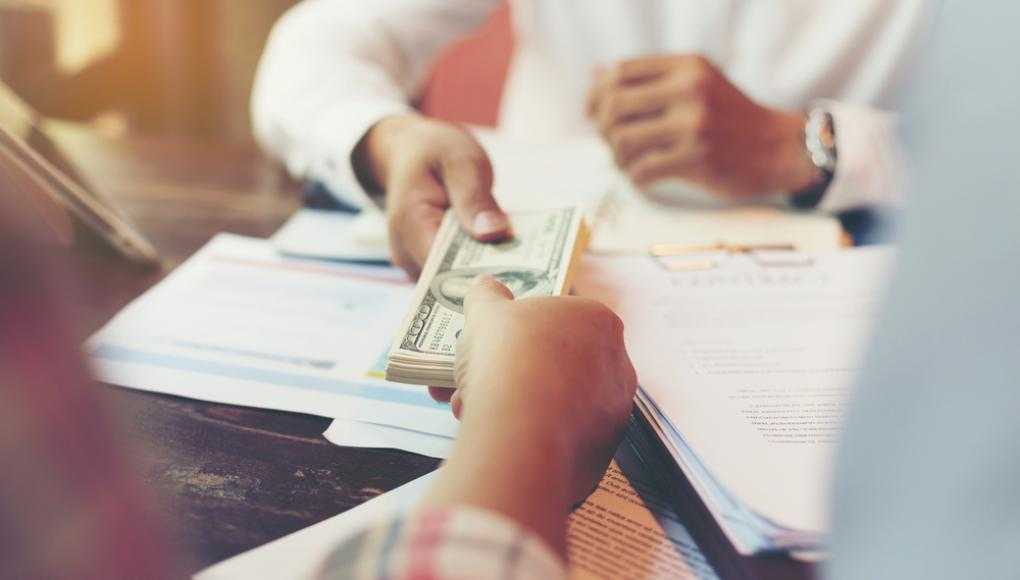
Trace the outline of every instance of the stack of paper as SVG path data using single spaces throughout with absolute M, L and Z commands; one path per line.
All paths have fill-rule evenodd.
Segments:
M 614 308 L 624 321 L 628 348 L 637 369 L 641 388 L 639 406 L 682 471 L 686 474 L 737 549 L 743 553 L 824 550 L 828 527 L 827 498 L 831 456 L 840 428 L 842 409 L 857 370 L 862 348 L 871 326 L 891 253 L 883 249 L 861 249 L 815 256 L 713 255 L 714 269 L 670 268 L 670 263 L 650 258 L 589 258 L 576 284 L 580 294 L 602 300 Z
M 149 292 L 136 300 L 89 340 L 87 347 L 99 378 L 111 384 L 217 402 L 314 414 L 376 425 L 388 425 L 451 438 L 458 427 L 447 406 L 433 401 L 423 389 L 390 383 L 379 379 L 386 353 L 414 290 L 401 271 L 388 267 L 318 262 L 280 256 L 268 241 L 221 234 Z
M 820 258 L 802 271 L 773 270 L 769 265 L 786 262 L 744 257 L 714 271 L 678 273 L 646 256 L 650 243 L 752 243 L 791 245 L 818 250 L 837 248 L 842 240 L 832 218 L 786 214 L 774 209 L 742 210 L 737 214 L 670 212 L 628 195 L 604 150 L 595 143 L 570 143 L 554 150 L 512 144 L 491 136 L 484 139 L 496 166 L 496 193 L 504 207 L 518 212 L 577 205 L 570 224 L 582 213 L 596 219 L 596 250 L 643 257 L 590 259 L 581 293 L 611 302 L 627 322 L 629 349 L 638 366 L 643 388 L 638 404 L 739 548 L 746 552 L 818 545 L 826 527 L 820 483 L 846 382 L 852 374 L 855 348 L 874 289 L 874 258 L 855 252 L 844 258 Z M 424 389 L 382 380 L 389 350 L 410 304 L 422 305 L 411 283 L 395 268 L 334 260 L 379 260 L 387 243 L 382 215 L 309 214 L 301 212 L 273 242 L 222 234 L 111 321 L 87 345 L 99 378 L 113 384 L 218 402 L 316 414 L 336 418 L 326 436 L 337 444 L 406 449 L 443 458 L 458 428 L 446 405 L 433 402 Z M 451 385 L 447 370 L 422 382 Z M 551 283 L 557 293 L 568 285 L 558 272 Z M 514 224 L 518 234 L 529 229 L 523 222 Z
M 475 241 L 460 226 L 453 212 L 448 212 L 425 264 L 407 315 L 388 355 L 385 379 L 403 383 L 448 387 L 454 386 L 454 367 L 457 341 L 464 326 L 464 299 L 475 278 L 482 275 L 490 275 L 506 285 L 517 298 L 560 295 L 567 291 L 587 239 L 583 216 L 577 207 L 510 214 L 512 238 L 497 244 L 488 244 Z

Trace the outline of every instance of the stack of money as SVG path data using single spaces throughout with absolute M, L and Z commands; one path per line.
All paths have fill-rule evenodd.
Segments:
M 418 282 L 411 309 L 388 355 L 385 379 L 396 382 L 445 387 L 454 387 L 454 368 L 457 340 L 464 326 L 463 305 L 464 299 L 475 278 L 481 275 L 491 275 L 508 287 L 516 298 L 559 295 L 569 290 L 573 272 L 588 239 L 588 234 L 581 209 L 574 207 L 514 214 L 510 215 L 513 237 L 503 243 L 489 244 L 475 241 L 461 228 L 451 211 L 446 215 Z

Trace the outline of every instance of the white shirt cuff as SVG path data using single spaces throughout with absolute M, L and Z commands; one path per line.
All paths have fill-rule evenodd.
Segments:
M 289 170 L 295 175 L 311 177 L 320 181 L 341 201 L 362 208 L 376 207 L 371 197 L 357 178 L 352 156 L 356 147 L 368 131 L 380 120 L 388 116 L 407 114 L 413 110 L 404 103 L 376 98 L 361 99 L 347 99 L 327 109 L 319 116 L 311 130 L 309 148 L 312 158 L 304 159 L 294 156 L 289 163 Z
M 902 202 L 903 178 L 906 170 L 905 157 L 900 149 L 897 131 L 898 120 L 895 114 L 865 107 L 832 101 L 823 104 L 832 115 L 835 127 L 838 162 L 833 180 L 817 209 L 833 213 L 858 208 L 885 205 L 897 205 Z

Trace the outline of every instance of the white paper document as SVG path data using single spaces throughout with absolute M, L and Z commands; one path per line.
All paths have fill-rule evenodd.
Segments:
M 823 252 L 839 249 L 845 243 L 841 223 L 832 216 L 813 213 L 796 213 L 773 206 L 745 206 L 706 208 L 668 206 L 650 201 L 627 186 L 623 186 L 616 193 L 603 199 L 593 218 L 593 235 L 588 251 L 597 254 L 646 254 L 654 244 L 696 245 L 717 244 L 757 246 L 786 245 L 805 252 Z
M 268 241 L 221 234 L 156 286 L 126 308 L 88 341 L 87 348 L 99 379 L 112 384 L 216 402 L 308 413 L 371 423 L 401 426 L 449 437 L 457 431 L 448 406 L 434 402 L 423 388 L 402 386 L 377 379 L 389 345 L 407 307 L 413 288 L 399 271 L 388 267 L 348 265 L 281 257 Z
M 494 174 L 493 194 L 497 201 L 506 211 L 515 212 L 575 206 L 594 211 L 603 199 L 617 187 L 621 178 L 613 163 L 610 151 L 600 140 L 592 138 L 576 138 L 553 143 L 537 143 L 507 137 L 491 130 L 476 129 L 474 133 L 490 157 Z
M 715 580 L 717 576 L 676 514 L 657 493 L 642 471 L 642 466 L 625 443 L 595 492 L 570 517 L 568 539 L 571 578 L 579 580 L 630 578 L 637 580 Z M 199 580 L 231 580 L 271 578 L 275 580 L 310 580 L 315 578 L 326 558 L 338 544 L 371 526 L 405 511 L 422 496 L 433 478 L 431 474 L 340 515 L 209 568 L 195 576 Z
M 543 209 L 573 205 L 581 206 L 588 215 L 593 234 L 589 250 L 600 254 L 645 254 L 653 244 L 701 244 L 766 245 L 789 244 L 801 251 L 819 252 L 839 249 L 843 243 L 843 230 L 838 220 L 826 214 L 794 212 L 770 199 L 756 205 L 736 204 L 715 198 L 678 181 L 662 182 L 645 194 L 638 192 L 617 168 L 608 147 L 598 138 L 577 138 L 552 144 L 510 139 L 496 132 L 479 130 L 476 135 L 489 154 L 494 168 L 494 195 L 502 206 L 511 210 Z
M 841 247 L 844 233 L 838 220 L 825 214 L 793 212 L 770 200 L 751 206 L 722 202 L 677 181 L 660 183 L 646 195 L 637 192 L 615 165 L 610 151 L 602 140 L 590 136 L 551 143 L 510 138 L 493 130 L 475 129 L 474 133 L 490 157 L 494 173 L 493 195 L 504 209 L 512 212 L 578 206 L 585 212 L 593 233 L 589 251 L 601 254 L 646 254 L 652 244 L 790 244 L 802 251 L 828 251 Z M 371 260 L 388 258 L 388 245 L 385 218 L 379 209 L 371 206 L 357 216 L 337 211 L 301 210 L 272 238 L 278 249 L 290 255 L 339 260 Z
M 599 299 L 613 307 L 625 322 L 627 344 L 643 390 L 643 406 L 689 478 L 720 520 L 733 519 L 765 532 L 785 548 L 817 548 L 828 529 L 827 496 L 831 456 L 841 424 L 843 406 L 856 375 L 864 343 L 871 327 L 891 257 L 889 250 L 872 248 L 787 259 L 763 256 L 715 256 L 716 268 L 694 271 L 670 271 L 668 263 L 652 258 L 589 258 L 576 287 L 582 295 Z M 723 521 L 719 521 L 739 550 L 753 552 L 771 548 Z
M 390 257 L 385 217 L 380 211 L 366 211 L 356 214 L 339 211 L 312 209 L 300 209 L 270 238 L 274 246 L 283 254 L 300 257 L 361 262 L 387 262 Z
M 340 446 L 365 448 L 396 449 L 436 458 L 444 459 L 448 457 L 454 443 L 454 438 L 422 432 L 413 428 L 369 423 L 344 419 L 334 419 L 323 435 L 331 443 Z M 413 419 L 409 418 L 404 424 L 409 426 L 413 424 Z

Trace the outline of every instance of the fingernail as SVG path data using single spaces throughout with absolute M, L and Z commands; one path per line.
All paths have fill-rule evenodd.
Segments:
M 476 215 L 473 225 L 474 234 L 482 236 L 505 232 L 508 226 L 508 221 L 506 215 L 496 211 L 490 210 L 486 210 Z

